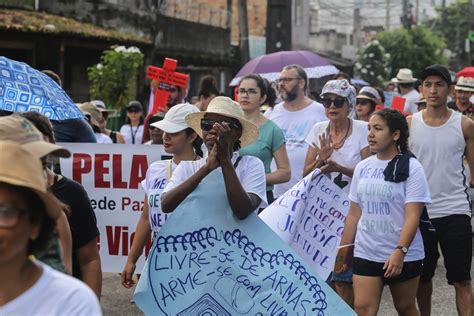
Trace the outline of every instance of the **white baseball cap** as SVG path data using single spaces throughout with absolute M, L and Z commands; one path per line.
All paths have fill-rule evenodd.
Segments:
M 190 127 L 186 122 L 185 117 L 190 114 L 200 112 L 198 108 L 192 104 L 186 103 L 182 103 L 184 104 L 179 104 L 174 106 L 167 112 L 162 120 L 154 123 L 150 125 L 159 129 L 167 133 L 177 133 L 186 129 Z

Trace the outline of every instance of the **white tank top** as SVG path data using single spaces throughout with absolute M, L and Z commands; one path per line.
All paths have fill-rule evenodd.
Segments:
M 428 126 L 424 121 L 422 115 L 424 111 L 413 114 L 410 129 L 409 146 L 423 167 L 428 182 L 432 200 L 432 204 L 427 206 L 428 211 L 430 218 L 438 218 L 456 214 L 463 214 L 471 216 L 470 201 L 468 190 L 466 172 L 463 162 L 463 158 L 466 145 L 461 126 L 461 113 L 453 111 L 448 121 L 444 124 L 438 127 Z

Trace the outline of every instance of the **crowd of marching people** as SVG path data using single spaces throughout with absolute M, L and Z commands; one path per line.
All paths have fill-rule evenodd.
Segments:
M 183 88 L 171 86 L 166 110 L 148 114 L 141 101 L 130 101 L 126 107 L 126 123 L 116 131 L 109 129 L 107 121 L 115 111 L 98 99 L 77 105 L 87 119 L 71 122 L 52 122 L 37 112 L 15 113 L 0 117 L 0 267 L 0 315 L 75 314 L 101 315 L 99 302 L 102 288 L 102 273 L 96 239 L 99 234 L 95 216 L 86 190 L 78 183 L 60 174 L 57 164 L 59 158 L 71 156 L 69 152 L 55 142 L 93 142 L 103 144 L 161 145 L 172 159 L 152 162 L 141 185 L 144 195 L 144 204 L 127 261 L 121 274 L 121 285 L 131 289 L 135 284 L 136 264 L 149 237 L 158 233 L 157 216 L 171 213 L 200 186 L 214 186 L 218 184 L 225 189 L 227 201 L 236 219 L 241 220 L 253 212 L 260 212 L 304 177 L 318 169 L 349 195 L 350 205 L 339 251 L 354 257 L 334 271 L 327 280 L 343 300 L 360 315 L 377 315 L 384 285 L 389 286 L 397 312 L 401 315 L 431 315 L 432 282 L 441 250 L 444 260 L 447 282 L 455 288 L 457 314 L 472 315 L 471 263 L 472 253 L 471 203 L 469 190 L 474 184 L 474 78 L 462 77 L 454 79 L 445 67 L 438 65 L 427 66 L 416 78 L 410 69 L 400 69 L 390 83 L 405 101 L 403 110 L 398 111 L 384 106 L 384 91 L 378 87 L 354 87 L 349 76 L 341 73 L 325 83 L 320 94 L 312 100 L 308 95 L 309 80 L 304 69 L 297 65 L 287 65 L 273 83 L 255 73 L 243 77 L 236 88 L 236 100 L 221 95 L 212 76 L 205 77 L 193 104 L 183 102 Z M 60 86 L 60 78 L 51 72 L 44 72 Z M 157 83 L 152 81 L 150 89 L 158 89 Z

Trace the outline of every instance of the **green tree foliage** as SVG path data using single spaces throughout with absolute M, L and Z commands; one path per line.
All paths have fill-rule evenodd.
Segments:
M 102 99 L 108 108 L 120 110 L 131 100 L 136 99 L 137 83 L 137 78 L 139 71 L 143 64 L 144 56 L 137 47 L 112 46 L 109 50 L 103 51 L 100 63 L 88 68 L 88 76 L 90 83 L 90 94 L 93 99 Z
M 388 79 L 394 77 L 400 68 L 410 68 L 416 74 L 420 73 L 425 67 L 434 64 L 447 64 L 447 59 L 443 54 L 443 50 L 446 46 L 442 37 L 429 30 L 426 26 L 417 26 L 410 29 L 401 28 L 393 31 L 380 33 L 375 37 L 385 49 L 386 52 L 390 55 L 389 62 L 391 69 L 390 75 Z
M 389 64 L 390 54 L 386 53 L 384 47 L 380 45 L 379 41 L 375 40 L 372 40 L 365 46 L 359 54 L 358 62 L 355 65 L 355 73 L 372 86 L 377 86 L 381 87 L 384 85 L 384 81 L 389 75 L 391 70 Z
M 469 4 L 467 0 L 457 0 L 444 9 L 440 7 L 436 9 L 439 13 L 437 17 L 431 20 L 427 24 L 432 27 L 430 28 L 443 37 L 447 44 L 447 48 L 451 51 L 452 55 L 450 57 L 450 65 L 457 70 L 469 65 L 469 58 L 468 54 L 465 50 L 465 39 L 467 38 L 469 30 L 469 18 L 474 19 L 469 13 Z

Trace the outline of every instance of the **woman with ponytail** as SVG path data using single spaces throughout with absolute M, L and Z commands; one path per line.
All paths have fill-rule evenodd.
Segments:
M 145 192 L 144 207 L 137 226 L 135 235 L 126 265 L 122 273 L 122 285 L 127 288 L 131 288 L 135 283 L 133 276 L 137 261 L 142 253 L 146 243 L 149 237 L 152 232 L 156 234 L 163 225 L 167 217 L 167 215 L 161 211 L 161 195 L 163 190 L 175 169 L 180 162 L 186 160 L 200 160 L 203 154 L 201 148 L 202 144 L 202 140 L 189 126 L 185 121 L 185 118 L 188 114 L 200 112 L 198 108 L 190 104 L 178 104 L 170 109 L 161 121 L 156 122 L 150 125 L 163 131 L 163 144 L 166 152 L 173 155 L 173 159 L 157 161 L 151 164 L 147 172 L 146 177 L 141 184 Z
M 355 309 L 358 315 L 377 315 L 381 296 L 384 285 L 389 285 L 392 295 L 395 307 L 399 315 L 419 315 L 415 301 L 422 264 L 425 255 L 419 225 L 424 205 L 431 203 L 428 185 L 422 166 L 408 150 L 407 144 L 409 131 L 406 120 L 400 112 L 389 109 L 382 109 L 374 113 L 370 118 L 368 125 L 368 134 L 369 148 L 374 155 L 358 163 L 354 171 L 349 196 L 351 202 L 341 242 L 340 250 L 354 246 L 353 271 L 353 284 L 355 299 Z M 344 263 L 338 272 L 343 272 L 349 269 Z

